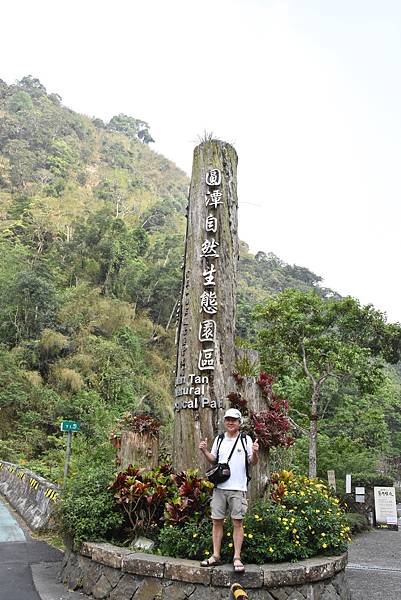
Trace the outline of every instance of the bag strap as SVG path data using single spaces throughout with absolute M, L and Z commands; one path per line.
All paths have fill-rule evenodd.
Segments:
M 225 435 L 226 434 L 222 433 L 217 436 L 218 439 L 217 446 L 216 463 L 218 463 L 219 455 L 219 450 Z M 240 436 L 240 433 L 237 437 L 229 456 L 227 460 L 227 464 L 229 462 L 232 456 L 237 443 Z
M 249 471 L 248 457 L 247 453 L 246 442 L 246 434 L 243 432 L 241 432 L 241 442 L 244 450 L 245 456 L 245 466 L 246 472 L 247 482 L 248 484 L 251 479 L 251 477 Z
M 238 441 L 238 438 L 239 440 L 241 434 L 240 433 L 237 437 L 232 449 L 229 456 L 227 460 L 227 462 L 228 464 L 233 454 Z
M 225 433 L 220 433 L 217 437 L 217 450 L 216 459 L 216 463 L 218 463 L 219 453 L 220 447 L 224 438 Z

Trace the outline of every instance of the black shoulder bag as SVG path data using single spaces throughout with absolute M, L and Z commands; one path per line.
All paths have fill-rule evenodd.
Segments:
M 224 433 L 217 437 L 220 437 L 217 447 L 217 454 L 216 458 L 217 464 L 206 471 L 206 476 L 210 482 L 214 484 L 215 486 L 228 480 L 231 475 L 230 466 L 228 464 L 232 456 L 238 441 L 240 435 L 238 435 L 226 463 L 218 463 L 219 454 L 219 450 L 222 442 L 224 438 Z

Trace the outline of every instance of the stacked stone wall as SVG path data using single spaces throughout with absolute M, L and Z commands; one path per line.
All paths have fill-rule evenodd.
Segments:
M 80 554 L 72 553 L 65 557 L 61 572 L 61 580 L 72 590 L 82 590 L 86 595 L 109 600 L 228 600 L 230 585 L 239 581 L 247 591 L 250 600 L 350 600 L 351 598 L 344 572 L 347 561 L 347 554 L 336 557 L 318 557 L 300 562 L 259 565 L 246 565 L 246 573 L 239 575 L 234 573 L 232 565 L 224 565 L 212 568 L 201 568 L 199 562 L 133 552 L 128 549 L 116 547 L 110 544 L 84 543 Z

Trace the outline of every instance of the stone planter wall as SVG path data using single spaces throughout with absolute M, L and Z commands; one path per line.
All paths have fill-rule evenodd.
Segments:
M 32 472 L 11 463 L 0 461 L 0 492 L 33 530 L 39 530 L 49 528 L 51 517 L 54 502 L 58 498 L 59 491 L 58 487 Z
M 110 544 L 84 543 L 80 554 L 71 553 L 65 557 L 60 576 L 61 580 L 71 589 L 81 591 L 96 598 L 114 600 L 228 600 L 231 583 L 238 582 L 248 591 L 249 600 L 350 600 L 351 598 L 344 572 L 347 561 L 347 554 L 336 557 L 318 557 L 300 562 L 260 565 L 246 565 L 246 572 L 242 574 L 235 574 L 231 564 L 212 568 L 201 568 L 198 561 L 192 561 L 132 552 L 128 549 L 116 547 Z

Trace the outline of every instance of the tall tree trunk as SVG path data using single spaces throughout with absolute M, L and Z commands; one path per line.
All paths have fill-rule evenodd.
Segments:
M 318 386 L 314 386 L 311 401 L 310 429 L 309 438 L 309 477 L 314 478 L 317 474 L 317 430 L 318 410 L 319 390 Z
M 238 157 L 233 147 L 221 141 L 210 140 L 195 147 L 189 200 L 184 270 L 179 322 L 174 411 L 174 427 L 173 466 L 177 470 L 207 466 L 197 447 L 201 439 L 208 438 L 209 448 L 217 431 L 224 429 L 222 421 L 229 390 L 229 379 L 235 364 L 234 338 L 235 324 L 235 287 L 238 256 L 236 169 Z

